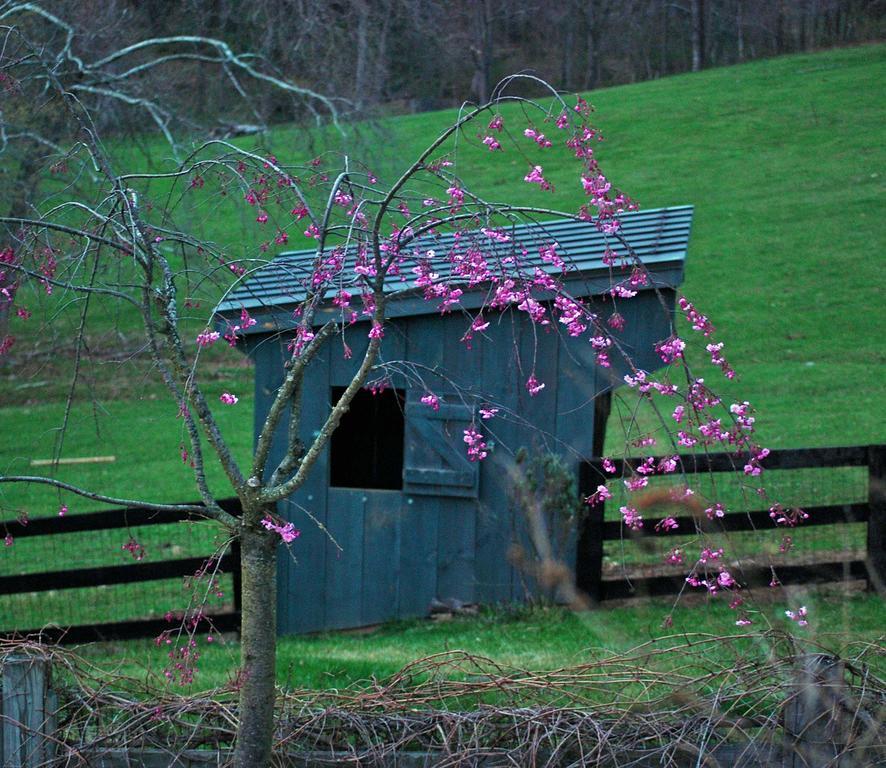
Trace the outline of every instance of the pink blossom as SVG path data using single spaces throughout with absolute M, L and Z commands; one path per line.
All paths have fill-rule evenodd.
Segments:
M 67 514 L 68 510 L 68 508 L 66 504 L 62 504 L 59 509 L 58 515 L 59 517 L 63 517 Z
M 605 485 L 602 484 L 597 486 L 596 491 L 585 499 L 585 503 L 595 506 L 613 497 L 612 494 Z
M 510 242 L 511 237 L 500 231 L 485 227 L 480 229 L 480 232 L 493 240 L 499 242 Z
M 709 519 L 720 518 L 724 517 L 725 513 L 725 509 L 721 503 L 718 502 L 713 505 L 705 509 L 705 514 Z
M 542 189 L 548 191 L 553 191 L 553 186 L 543 177 L 543 168 L 539 165 L 535 165 L 529 173 L 524 178 L 524 182 L 539 184 Z
M 700 553 L 699 560 L 702 564 L 719 559 L 723 558 L 724 550 L 721 548 L 714 550 L 706 546 Z
M 236 404 L 240 400 L 237 396 L 229 392 L 225 392 L 220 395 L 220 401 L 224 404 L 228 405 L 232 405 Z
M 13 546 L 14 540 L 11 534 L 7 533 L 4 539 L 4 545 L 7 547 Z
M 752 624 L 752 622 L 747 616 L 743 616 L 734 622 L 736 626 L 747 626 Z
M 140 561 L 147 555 L 146 551 L 142 545 L 134 538 L 130 536 L 130 539 L 120 548 L 125 551 L 128 551 L 135 560 Z
M 628 506 L 622 506 L 619 511 L 622 515 L 624 525 L 633 530 L 640 530 L 643 526 L 643 518 L 638 512 L 636 508 Z
M 616 468 L 612 461 L 608 458 L 603 458 L 602 465 L 605 471 L 611 474 L 615 474 Z
M 290 543 L 300 536 L 300 531 L 294 528 L 293 522 L 287 522 L 282 525 L 275 523 L 270 517 L 266 517 L 260 522 L 267 530 L 277 532 L 285 543 Z
M 435 394 L 429 393 L 420 398 L 420 401 L 424 404 L 432 408 L 435 412 L 439 410 L 440 406 L 439 399 Z
M 380 339 L 384 337 L 384 330 L 382 325 L 378 323 L 374 323 L 367 336 L 372 339 Z
M 483 420 L 488 420 L 492 418 L 499 412 L 499 408 L 488 407 L 490 408 L 485 408 L 481 407 L 479 410 L 480 415 Z
M 656 350 L 665 364 L 669 364 L 673 362 L 677 359 L 683 357 L 683 352 L 685 348 L 685 342 L 678 337 L 674 337 L 666 341 L 656 345 Z
M 625 320 L 621 314 L 617 312 L 615 312 L 608 318 L 607 323 L 609 326 L 615 330 L 623 330 L 625 326 Z
M 717 582 L 720 587 L 725 589 L 730 588 L 736 586 L 735 580 L 727 570 L 722 570 L 719 574 L 717 578 Z
M 453 185 L 447 189 L 447 193 L 449 196 L 449 203 L 451 210 L 456 211 L 464 205 L 464 191 L 457 186 Z
M 669 457 L 665 457 L 659 460 L 658 467 L 658 471 L 663 474 L 668 474 L 677 471 L 679 458 L 677 455 Z
M 536 396 L 547 386 L 543 383 L 539 383 L 535 376 L 534 372 L 530 376 L 526 383 L 526 387 L 531 397 L 532 396 Z
M 673 517 L 669 516 L 661 520 L 656 524 L 655 529 L 657 531 L 667 531 L 679 529 L 679 525 Z
M 654 464 L 655 460 L 654 457 L 650 456 L 637 466 L 636 471 L 642 475 L 647 475 L 654 474 L 655 470 Z M 636 441 L 632 444 L 642 447 L 655 444 L 655 439 L 651 437 L 646 437 Z
M 615 284 L 610 290 L 610 294 L 614 297 L 627 298 L 631 298 L 637 295 L 637 291 L 631 290 L 620 284 Z
M 196 340 L 197 345 L 201 347 L 208 347 L 215 343 L 220 337 L 219 332 L 206 330 L 197 335 Z
M 648 484 L 648 478 L 644 476 L 637 476 L 623 481 L 628 491 L 634 491 L 646 487 Z
M 681 549 L 677 548 L 673 548 L 665 557 L 665 561 L 670 564 L 682 564 L 684 561 L 684 555 Z
M 490 151 L 502 150 L 502 147 L 499 141 L 495 137 L 488 135 L 483 137 L 482 143 L 488 147 Z
M 464 437 L 463 439 L 467 446 L 467 454 L 470 461 L 478 461 L 486 458 L 488 454 L 487 445 L 481 434 L 475 427 L 471 426 L 463 431 Z
M 791 621 L 795 621 L 799 626 L 804 627 L 808 625 L 808 621 L 806 620 L 807 612 L 806 606 L 802 606 L 795 612 L 786 609 L 785 614 Z

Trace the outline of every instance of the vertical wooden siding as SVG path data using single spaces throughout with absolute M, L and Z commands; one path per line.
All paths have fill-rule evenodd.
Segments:
M 520 514 L 514 509 L 513 490 L 517 469 L 513 453 L 519 447 L 559 453 L 571 466 L 592 453 L 594 429 L 594 395 L 622 377 L 625 368 L 613 353 L 614 368 L 610 373 L 597 366 L 586 337 L 567 338 L 557 329 L 532 326 L 520 312 L 494 316 L 488 330 L 474 339 L 472 351 L 458 341 L 470 322 L 462 315 L 410 317 L 395 321 L 385 333 L 384 360 L 407 360 L 421 367 L 428 388 L 441 397 L 454 388 L 426 371 L 444 370 L 468 396 L 488 396 L 503 408 L 503 414 L 483 425 L 494 448 L 480 467 L 479 499 L 392 491 L 328 488 L 328 452 L 319 460 L 305 486 L 279 510 L 303 531 L 293 550 L 297 563 L 284 554 L 281 558 L 279 600 L 281 634 L 358 626 L 396 618 L 424 615 L 433 597 L 490 603 L 524 598 L 523 580 L 508 561 L 508 549 L 515 539 L 528 546 Z M 346 385 L 366 346 L 365 323 L 348 330 L 347 341 L 354 355 L 347 361 L 334 345 L 312 363 L 306 375 L 303 438 L 309 442 L 328 414 L 330 387 Z M 669 323 L 654 295 L 646 292 L 631 301 L 624 341 L 640 366 L 652 370 L 658 366 L 652 343 L 669 335 Z M 256 345 L 256 426 L 260 425 L 282 371 L 280 343 L 266 341 Z M 531 398 L 524 384 L 532 371 L 546 386 L 540 395 Z M 301 504 L 325 526 L 337 545 L 296 506 Z M 407 414 L 425 390 L 419 386 L 408 393 Z M 279 459 L 283 441 L 277 441 L 272 459 Z M 459 434 L 453 436 L 459 450 L 465 450 Z M 394 386 L 405 387 L 407 382 L 397 378 Z M 505 416 L 504 409 L 517 414 L 517 419 Z

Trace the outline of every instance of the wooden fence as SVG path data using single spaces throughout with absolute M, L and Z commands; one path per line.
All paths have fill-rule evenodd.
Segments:
M 205 557 L 193 557 L 31 573 L 19 575 L 0 576 L 0 596 L 106 585 L 115 585 L 192 576 L 202 567 L 210 553 Z M 134 508 L 122 508 L 59 517 L 30 519 L 27 523 L 17 522 L 6 524 L 6 531 L 16 538 L 160 525 L 200 519 L 186 512 L 167 511 L 159 512 Z M 61 627 L 38 627 L 2 632 L 6 635 L 40 634 L 44 642 L 79 643 L 116 639 L 155 637 L 170 626 L 165 619 L 155 618 Z M 217 573 L 232 573 L 234 581 L 234 610 L 210 615 L 216 631 L 238 631 L 240 619 L 240 568 L 238 547 L 234 546 L 219 561 Z M 220 507 L 233 514 L 240 514 L 239 500 L 234 498 L 220 501 Z M 191 506 L 200 502 L 189 502 Z
M 867 554 L 866 558 L 805 565 L 780 565 L 777 570 L 779 581 L 784 585 L 825 583 L 850 579 L 865 579 L 880 592 L 886 584 L 886 490 L 883 479 L 886 462 L 886 445 L 850 447 L 774 450 L 763 461 L 767 470 L 786 470 L 834 467 L 868 467 L 868 502 L 802 507 L 810 515 L 800 527 L 867 523 Z M 603 578 L 604 542 L 644 536 L 682 536 L 702 525 L 712 531 L 755 531 L 772 529 L 769 509 L 730 513 L 710 521 L 704 515 L 676 517 L 679 528 L 659 532 L 646 528 L 636 531 L 627 531 L 620 520 L 606 520 L 604 503 L 590 508 L 579 533 L 576 574 L 577 586 L 595 601 L 644 596 L 673 595 L 685 587 L 685 576 L 672 575 L 610 580 Z M 682 457 L 685 468 L 692 473 L 741 471 L 742 463 L 730 452 Z M 614 476 L 602 469 L 602 458 L 581 463 L 579 474 L 580 491 L 584 497 L 593 493 L 598 485 Z M 768 566 L 742 570 L 741 579 L 747 586 L 764 586 L 770 584 L 772 573 Z M 613 460 L 616 477 L 639 465 L 645 457 Z
M 688 741 L 670 753 L 666 763 L 674 768 L 804 768 L 827 765 L 851 768 L 879 764 L 884 752 L 882 725 L 862 702 L 871 696 L 859 680 L 852 684 L 843 659 L 817 653 L 794 656 L 790 677 L 781 682 L 778 712 L 767 718 L 768 736 L 755 738 L 744 729 L 754 730 L 752 720 L 740 727 L 729 717 L 722 716 L 711 702 L 702 703 L 699 712 L 710 710 L 713 716 L 702 742 Z M 133 744 L 128 747 L 115 746 L 113 738 L 100 731 L 101 719 L 93 712 L 96 724 L 86 732 L 59 730 L 68 710 L 82 706 L 77 699 L 63 703 L 53 687 L 51 662 L 32 647 L 0 657 L 0 756 L 3 768 L 39 768 L 74 765 L 98 768 L 212 768 L 230 764 L 230 750 L 194 749 L 184 720 L 180 721 L 179 745 L 172 739 L 162 748 Z M 352 747 L 318 751 L 322 739 L 307 737 L 304 752 L 295 747 L 274 756 L 274 765 L 296 768 L 370 765 L 379 768 L 428 768 L 432 766 L 470 765 L 476 768 L 502 768 L 520 763 L 557 768 L 586 764 L 574 747 L 564 750 L 562 740 L 554 750 L 530 744 L 517 756 L 505 744 L 462 743 L 457 729 L 441 735 L 443 743 L 428 751 L 417 751 L 409 742 L 399 747 L 365 743 L 366 733 L 358 733 L 358 719 L 335 723 L 337 740 L 353 731 Z M 656 768 L 664 764 L 661 753 L 635 743 L 635 751 L 606 754 L 605 765 Z M 527 709 L 513 715 L 526 718 L 526 732 L 534 719 L 547 720 L 571 710 Z M 143 717 L 145 734 L 158 728 L 150 716 Z M 599 739 L 601 734 L 592 729 L 586 734 L 591 743 Z M 145 714 L 151 710 L 150 702 L 139 702 L 138 709 Z M 522 729 L 513 724 L 514 734 L 519 740 Z M 121 708 L 126 706 L 126 698 L 119 698 Z M 398 738 L 392 729 L 390 739 Z

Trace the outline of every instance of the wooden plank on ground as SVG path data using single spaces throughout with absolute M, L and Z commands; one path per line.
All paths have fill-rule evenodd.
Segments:
M 116 461 L 116 457 L 112 455 L 107 455 L 103 456 L 75 457 L 66 457 L 55 459 L 32 459 L 29 466 L 77 465 L 80 464 L 106 463 L 112 463 Z

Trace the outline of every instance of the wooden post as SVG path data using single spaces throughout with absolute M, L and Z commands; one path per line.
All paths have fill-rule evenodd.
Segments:
M 55 753 L 53 738 L 56 727 L 55 698 L 50 689 L 50 664 L 47 660 L 28 654 L 11 654 L 2 661 L 2 698 L 0 702 L 0 755 L 3 768 L 35 768 L 49 764 Z
M 847 710 L 843 707 L 847 699 L 844 664 L 840 659 L 824 654 L 808 654 L 798 658 L 794 684 L 789 687 L 790 694 L 784 709 L 784 721 L 783 768 L 806 768 L 810 766 L 836 765 L 836 760 L 843 751 L 848 740 Z M 851 711 L 848 716 L 851 721 Z
M 576 557 L 576 585 L 579 591 L 585 594 L 592 605 L 599 604 L 602 598 L 603 536 L 604 503 L 593 506 L 589 506 L 579 524 L 579 532 Z M 579 469 L 579 490 L 582 500 L 593 492 L 595 487 L 594 478 L 596 474 L 589 462 L 581 462 Z
M 886 481 L 884 481 L 884 470 L 886 470 L 886 445 L 870 445 L 868 449 L 869 509 L 867 536 L 867 553 L 866 560 L 869 587 L 882 594 L 886 593 Z

